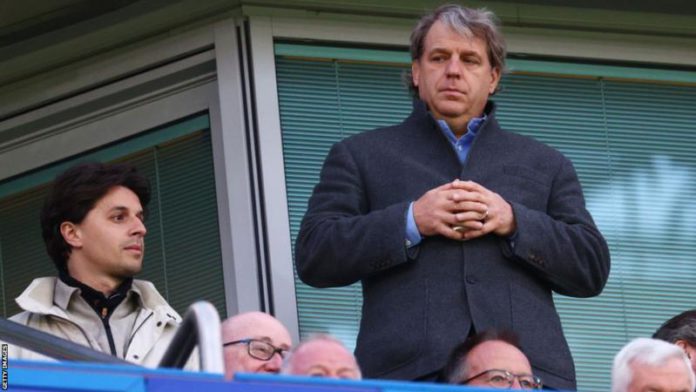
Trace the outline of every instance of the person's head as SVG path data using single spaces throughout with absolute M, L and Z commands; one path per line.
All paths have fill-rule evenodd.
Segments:
M 223 353 L 225 365 L 225 379 L 232 379 L 237 372 L 252 373 L 279 373 L 283 358 L 292 345 L 290 334 L 285 326 L 273 316 L 260 312 L 254 311 L 239 314 L 226 319 L 222 324 Z
M 448 383 L 453 384 L 516 389 L 541 389 L 541 380 L 532 374 L 531 366 L 527 358 L 518 345 L 517 338 L 512 332 L 504 331 L 489 330 L 472 336 L 454 348 L 443 370 L 442 378 Z
M 141 270 L 144 251 L 144 238 L 146 231 L 144 224 L 144 209 L 150 200 L 149 182 L 132 166 L 124 164 L 83 163 L 71 167 L 56 178 L 41 212 L 42 235 L 49 255 L 59 271 L 65 272 L 96 289 L 117 285 L 124 279 L 132 276 Z
M 328 335 L 316 335 L 300 344 L 293 350 L 284 363 L 282 371 L 283 374 L 300 375 L 306 376 L 361 380 L 361 372 L 354 356 L 340 341 Z
M 624 346 L 614 358 L 612 373 L 612 392 L 693 392 L 695 385 L 694 375 L 691 369 L 690 364 L 684 352 L 675 345 L 661 340 L 644 338 L 637 338 Z
M 691 363 L 692 370 L 696 373 L 696 309 L 683 312 L 670 319 L 660 326 L 653 336 L 653 338 L 663 340 L 675 344 L 683 349 Z
M 413 93 L 426 103 L 433 116 L 447 121 L 450 126 L 466 125 L 469 119 L 481 115 L 489 96 L 496 92 L 500 78 L 505 68 L 506 45 L 494 14 L 484 9 L 472 9 L 454 5 L 443 5 L 430 14 L 423 17 L 412 31 L 410 49 L 412 63 L 409 86 Z

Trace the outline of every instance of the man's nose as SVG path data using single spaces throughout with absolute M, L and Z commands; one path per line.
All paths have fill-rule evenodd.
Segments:
M 135 217 L 134 222 L 132 229 L 132 233 L 134 234 L 138 234 L 144 236 L 146 235 L 147 231 L 146 227 L 144 223 L 141 219 Z
M 446 65 L 446 71 L 448 76 L 455 76 L 457 77 L 461 75 L 462 70 L 462 66 L 459 60 L 456 56 L 453 56 L 453 57 L 449 59 Z
M 515 390 L 520 390 L 524 389 L 521 385 L 518 378 L 514 378 L 512 385 L 511 384 L 510 389 Z
M 278 372 L 279 372 L 282 365 L 282 358 L 280 354 L 278 353 L 274 353 L 274 355 L 267 361 L 267 365 L 266 366 L 269 371 Z

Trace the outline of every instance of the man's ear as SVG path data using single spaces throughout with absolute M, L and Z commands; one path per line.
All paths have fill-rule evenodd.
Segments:
M 493 95 L 496 91 L 498 85 L 500 81 L 501 75 L 501 69 L 497 67 L 493 67 L 491 70 L 491 82 L 489 86 L 489 95 Z
M 415 87 L 418 87 L 418 83 L 420 71 L 420 67 L 418 61 L 419 60 L 414 60 L 411 66 L 411 70 L 412 82 Z
M 81 233 L 78 226 L 71 222 L 63 222 L 60 226 L 60 232 L 64 239 L 71 247 L 76 248 L 82 248 L 82 242 Z

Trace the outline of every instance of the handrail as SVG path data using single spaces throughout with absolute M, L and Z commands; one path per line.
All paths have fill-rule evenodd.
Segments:
M 50 334 L 12 321 L 4 318 L 0 317 L 0 339 L 4 342 L 20 346 L 34 352 L 60 360 L 97 362 L 122 365 L 139 366 L 119 358 L 64 339 Z
M 200 371 L 224 374 L 224 367 L 220 326 L 220 318 L 214 306 L 207 301 L 198 301 L 190 306 L 186 313 L 182 322 L 159 364 L 160 367 L 168 367 L 183 368 L 198 342 L 200 365 Z

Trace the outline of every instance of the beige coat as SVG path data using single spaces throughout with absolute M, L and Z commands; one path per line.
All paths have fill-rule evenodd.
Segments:
M 87 346 L 95 350 L 111 354 L 104 326 L 98 315 L 87 303 L 79 293 L 79 289 L 67 285 L 55 277 L 36 278 L 15 301 L 24 311 L 10 318 L 10 320 L 47 332 L 70 341 Z M 172 309 L 158 292 L 152 283 L 135 279 L 125 300 L 112 313 L 109 322 L 118 357 L 148 367 L 156 367 L 167 348 L 181 320 L 180 316 Z M 46 359 L 45 356 L 10 344 L 9 353 L 10 358 L 29 359 Z

